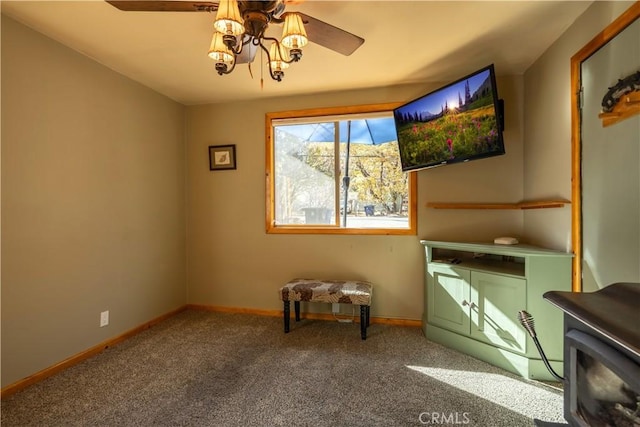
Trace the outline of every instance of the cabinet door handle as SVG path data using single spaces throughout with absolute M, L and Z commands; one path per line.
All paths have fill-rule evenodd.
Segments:
M 477 308 L 478 306 L 473 302 L 470 303 L 470 308 L 473 309 Z
M 463 300 L 462 305 L 462 306 L 466 306 L 470 304 L 465 300 Z

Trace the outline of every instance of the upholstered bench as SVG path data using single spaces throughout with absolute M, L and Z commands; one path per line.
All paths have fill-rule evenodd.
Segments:
M 280 290 L 280 295 L 284 305 L 284 332 L 288 333 L 290 329 L 290 301 L 294 301 L 295 313 L 295 320 L 300 322 L 300 301 L 311 302 L 337 303 L 354 304 L 360 306 L 360 314 L 361 336 L 362 340 L 366 340 L 366 333 L 370 320 L 370 308 L 372 293 L 372 286 L 369 282 L 359 281 L 331 280 L 305 279 L 293 279 L 284 285 Z

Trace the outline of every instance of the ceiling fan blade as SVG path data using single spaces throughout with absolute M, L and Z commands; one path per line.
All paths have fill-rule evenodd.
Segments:
M 218 10 L 218 2 L 176 1 L 147 1 L 143 0 L 123 1 L 116 1 L 106 0 L 106 2 L 123 11 L 149 11 L 172 12 L 194 12 L 205 11 L 209 12 Z
M 302 18 L 307 35 L 310 41 L 340 53 L 346 56 L 350 55 L 364 43 L 364 39 L 346 31 L 305 14 L 297 12 Z

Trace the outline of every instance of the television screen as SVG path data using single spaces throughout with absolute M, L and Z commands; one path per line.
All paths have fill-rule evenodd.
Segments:
M 430 93 L 394 109 L 394 118 L 401 163 L 403 171 L 417 170 L 493 156 L 501 155 L 505 153 L 502 135 L 502 104 L 498 98 L 493 63 L 469 75 Z

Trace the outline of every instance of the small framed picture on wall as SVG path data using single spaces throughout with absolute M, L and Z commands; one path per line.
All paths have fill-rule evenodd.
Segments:
M 209 158 L 210 170 L 227 170 L 236 169 L 236 145 L 218 145 L 216 146 L 209 146 Z

